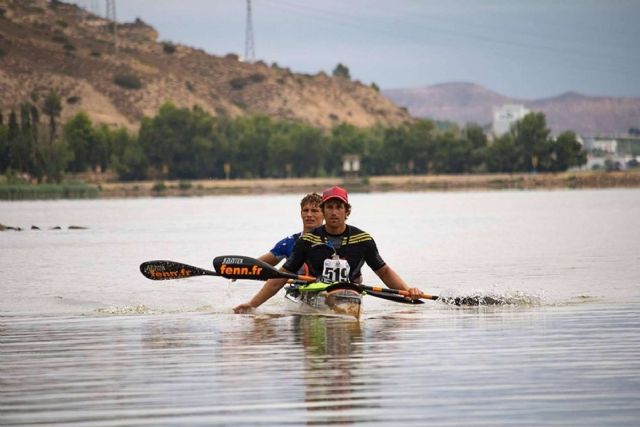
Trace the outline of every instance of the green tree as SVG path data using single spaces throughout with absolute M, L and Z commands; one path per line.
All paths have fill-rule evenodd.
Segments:
M 61 100 L 60 96 L 55 92 L 52 89 L 45 98 L 42 110 L 45 115 L 49 117 L 49 142 L 52 143 L 56 136 L 57 124 L 57 120 L 60 115 L 62 111 L 62 107 Z
M 410 173 L 424 174 L 430 172 L 430 163 L 431 159 L 434 155 L 434 151 L 436 147 L 434 142 L 435 134 L 435 124 L 432 120 L 423 119 L 412 123 L 408 126 L 409 131 L 407 141 L 403 144 L 402 151 L 402 156 L 404 161 L 407 166 L 407 171 Z
M 518 159 L 514 170 L 527 171 L 532 171 L 537 170 L 533 163 L 537 160 L 538 164 L 548 165 L 550 153 L 548 141 L 550 131 L 546 126 L 546 121 L 544 113 L 531 112 L 515 123 L 511 131 L 518 155 Z
M 484 162 L 486 157 L 486 153 L 488 142 L 487 137 L 483 130 L 480 126 L 473 124 L 468 124 L 464 130 L 464 136 L 469 142 L 470 151 L 468 154 L 468 168 L 467 172 L 472 172 L 483 171 L 485 167 Z
M 217 170 L 222 160 L 221 148 L 223 145 L 221 135 L 217 130 L 217 123 L 212 117 L 199 107 L 195 107 L 191 110 L 178 108 L 169 102 L 161 107 L 157 116 L 151 119 L 147 118 L 143 120 L 139 134 L 139 143 L 148 157 L 149 163 L 152 169 L 152 178 L 165 178 L 189 179 L 213 176 L 223 172 Z
M 486 163 L 489 172 L 498 173 L 511 173 L 516 171 L 520 157 L 512 133 L 508 133 L 495 139 L 492 143 L 488 145 L 486 152 Z
M 51 143 L 48 141 L 42 141 L 41 149 L 39 151 L 41 154 L 41 159 L 46 180 L 50 182 L 60 182 L 62 179 L 64 171 L 67 170 L 67 165 L 73 160 L 73 153 L 69 149 L 64 139 L 58 138 Z
M 350 79 L 350 73 L 349 68 L 341 63 L 338 63 L 331 74 L 335 77 L 341 77 L 346 79 Z
M 340 175 L 342 172 L 342 159 L 344 155 L 362 155 L 364 151 L 366 137 L 366 131 L 358 128 L 350 124 L 342 123 L 332 128 L 330 137 L 328 154 L 325 160 L 325 170 L 331 175 Z
M 578 167 L 584 165 L 587 160 L 587 156 L 582 146 L 577 139 L 576 134 L 570 131 L 565 131 L 557 137 L 553 144 L 553 162 L 551 170 L 556 171 L 565 171 L 572 167 Z
M 84 172 L 92 166 L 91 158 L 95 158 L 93 152 L 96 142 L 96 136 L 91 121 L 86 113 L 80 112 L 66 122 L 63 128 L 63 138 L 68 148 L 72 154 L 72 158 L 68 168 L 72 172 Z
M 142 180 L 148 178 L 147 171 L 149 163 L 145 152 L 137 137 L 130 135 L 123 127 L 112 133 L 112 154 L 111 163 L 119 178 L 126 181 L 133 180 Z
M 324 174 L 323 162 L 326 156 L 326 139 L 320 129 L 304 124 L 294 123 L 289 131 L 290 136 L 295 148 L 293 155 L 293 175 L 298 177 L 309 176 L 315 177 Z
M 239 178 L 260 178 L 268 176 L 269 165 L 268 160 L 270 156 L 269 150 L 270 146 L 270 141 L 274 134 L 274 123 L 270 117 L 262 115 L 253 115 L 255 116 L 241 117 L 234 121 L 232 126 L 233 130 L 233 135 L 228 141 L 233 141 L 230 145 L 230 162 L 232 165 L 232 176 Z
M 472 164 L 472 160 L 471 155 L 472 151 L 471 142 L 461 134 L 457 132 L 448 131 L 436 137 L 435 143 L 436 147 L 434 151 L 433 160 L 433 172 L 438 173 L 456 173 L 458 174 L 471 172 Z
M 0 174 L 3 174 L 7 169 L 9 165 L 9 153 L 8 132 L 8 128 L 2 123 L 0 123 Z
M 268 141 L 268 154 L 266 174 L 268 177 L 279 178 L 285 177 L 287 178 L 293 176 L 294 170 L 294 166 L 296 159 L 296 144 L 290 131 L 281 128 L 272 134 Z
M 368 137 L 365 146 L 365 151 L 362 160 L 362 174 L 367 176 L 388 174 L 391 173 L 391 161 L 387 156 L 385 150 L 385 136 L 386 128 L 382 125 L 378 124 L 369 129 L 368 130 Z
M 7 134 L 7 168 L 10 168 L 15 171 L 21 171 L 20 166 L 19 152 L 20 150 L 20 128 L 16 112 L 12 109 L 9 115 Z
M 410 131 L 408 126 L 404 125 L 396 127 L 391 127 L 384 130 L 383 143 L 381 154 L 383 164 L 379 165 L 379 169 L 383 169 L 393 174 L 398 174 L 409 173 L 408 166 L 409 159 L 407 156 L 410 150 L 405 148 L 406 141 L 409 139 L 408 135 Z M 383 165 L 386 159 L 386 167 Z
M 114 133 L 109 129 L 107 125 L 103 124 L 93 130 L 94 138 L 93 143 L 89 148 L 88 158 L 91 168 L 96 171 L 106 171 L 109 167 L 111 163 L 112 153 L 112 148 L 114 137 Z

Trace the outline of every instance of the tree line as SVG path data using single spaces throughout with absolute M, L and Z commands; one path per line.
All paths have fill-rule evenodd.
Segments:
M 88 115 L 80 111 L 60 127 L 61 99 L 56 93 L 50 91 L 39 107 L 37 102 L 24 102 L 17 111 L 11 110 L 6 118 L 0 113 L 0 173 L 7 175 L 21 175 L 40 182 L 59 182 L 66 173 L 115 170 L 121 180 L 174 179 L 268 178 L 338 176 L 342 175 L 342 159 L 344 155 L 359 155 L 361 160 L 360 175 L 430 174 L 451 174 L 497 172 L 551 172 L 562 171 L 586 163 L 586 155 L 573 132 L 569 131 L 552 138 L 543 113 L 530 113 L 514 125 L 509 133 L 491 140 L 481 126 L 471 124 L 461 128 L 454 126 L 442 129 L 433 121 L 424 119 L 389 127 L 378 125 L 367 128 L 360 128 L 347 124 L 338 124 L 328 132 L 300 122 L 276 120 L 262 114 L 236 118 L 212 116 L 197 105 L 191 109 L 179 108 L 171 103 L 163 104 L 155 117 L 144 118 L 137 134 L 92 123 Z

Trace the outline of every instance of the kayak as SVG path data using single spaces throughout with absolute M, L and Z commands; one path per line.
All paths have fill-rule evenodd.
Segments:
M 286 287 L 285 300 L 285 306 L 287 311 L 297 314 L 311 314 L 331 316 L 350 317 L 359 318 L 361 309 L 363 293 L 353 286 L 346 283 L 328 283 L 314 282 L 316 283 L 290 285 Z

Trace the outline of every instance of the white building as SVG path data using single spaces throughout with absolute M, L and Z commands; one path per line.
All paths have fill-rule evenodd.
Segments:
M 604 153 L 611 154 L 616 154 L 618 150 L 618 143 L 616 139 L 606 138 L 592 138 L 588 137 L 584 139 L 584 143 L 583 145 L 587 151 L 599 150 Z
M 521 119 L 530 112 L 524 105 L 506 104 L 493 109 L 493 124 L 492 122 L 493 134 L 496 136 L 500 136 L 508 132 L 513 124 L 517 121 Z

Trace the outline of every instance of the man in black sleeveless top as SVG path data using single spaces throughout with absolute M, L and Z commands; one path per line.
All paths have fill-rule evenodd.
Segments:
M 302 236 L 295 244 L 292 255 L 283 266 L 284 271 L 295 272 L 306 262 L 310 270 L 309 274 L 327 282 L 356 281 L 360 279 L 362 265 L 366 262 L 387 286 L 394 289 L 409 291 L 412 298 L 418 298 L 422 291 L 417 288 L 412 288 L 383 260 L 378 252 L 375 242 L 369 234 L 353 226 L 346 224 L 346 220 L 351 211 L 347 191 L 340 187 L 335 186 L 323 192 L 321 207 L 325 218 L 325 224 Z M 286 279 L 271 279 L 266 282 L 261 290 L 248 302 L 234 308 L 234 312 L 241 313 L 254 309 L 276 294 L 286 284 Z

